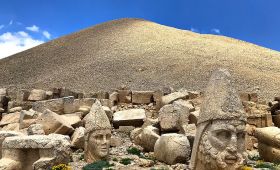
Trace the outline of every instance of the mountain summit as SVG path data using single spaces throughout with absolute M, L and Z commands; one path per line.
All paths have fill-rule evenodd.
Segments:
M 54 40 L 36 47 L 0 60 L 0 87 L 33 88 L 67 87 L 73 89 L 81 91 L 87 91 L 110 90 L 123 85 L 139 90 L 156 89 L 166 86 L 170 86 L 176 88 L 184 87 L 191 90 L 200 90 L 204 89 L 212 72 L 218 68 L 226 68 L 231 72 L 237 89 L 241 91 L 251 91 L 258 87 L 261 96 L 267 99 L 280 93 L 280 53 L 275 51 L 242 41 L 222 36 L 201 34 L 169 27 L 165 26 L 141 19 L 120 19 L 100 24 Z

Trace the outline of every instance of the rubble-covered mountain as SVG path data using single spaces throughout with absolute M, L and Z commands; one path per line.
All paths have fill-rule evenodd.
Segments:
M 54 40 L 36 47 L 1 60 L 0 61 L 0 87 L 6 87 L 20 89 L 26 89 L 39 88 L 47 90 L 50 87 L 65 87 L 81 91 L 88 91 L 110 90 L 121 85 L 125 85 L 138 90 L 150 89 L 155 90 L 162 87 L 167 86 L 178 88 L 184 87 L 191 90 L 203 90 L 212 71 L 220 67 L 227 68 L 233 75 L 237 90 L 248 91 L 258 90 L 259 96 L 271 100 L 272 96 L 279 95 L 280 73 L 280 53 L 269 49 L 238 40 L 216 35 L 209 35 L 194 33 L 189 31 L 176 29 L 140 19 L 120 19 L 95 26 Z

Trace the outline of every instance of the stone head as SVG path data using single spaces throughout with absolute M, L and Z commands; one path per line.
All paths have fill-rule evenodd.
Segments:
M 197 126 L 196 135 L 193 147 L 190 166 L 191 169 L 202 170 L 219 170 L 225 169 L 229 170 L 238 169 L 242 164 L 246 157 L 245 140 L 245 129 L 247 118 L 244 110 L 238 95 L 233 87 L 229 72 L 225 70 L 219 69 L 213 73 L 207 87 L 203 102 L 202 104 Z
M 86 128 L 85 135 L 85 160 L 90 163 L 100 160 L 102 160 L 106 159 L 109 153 L 109 149 L 111 136 L 111 126 L 108 118 L 99 101 L 97 100 L 93 105 L 90 111 L 86 117 L 84 118 L 85 120 L 85 130 Z

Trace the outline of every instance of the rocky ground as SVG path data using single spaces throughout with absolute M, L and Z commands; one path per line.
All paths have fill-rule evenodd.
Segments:
M 110 146 L 110 154 L 107 162 L 111 169 L 140 169 L 155 170 L 166 169 L 175 170 L 188 169 L 191 151 L 196 132 L 196 125 L 201 103 L 203 100 L 203 94 L 196 91 L 190 91 L 183 89 L 174 91 L 172 88 L 165 88 L 160 91 L 135 91 L 125 88 L 119 89 L 111 93 L 106 92 L 102 92 L 87 94 L 76 93 L 68 89 L 62 88 L 49 91 L 36 89 L 29 91 L 25 90 L 17 92 L 10 92 L 5 89 L 0 89 L 2 118 L 0 122 L 1 129 L 0 138 L 1 143 L 7 136 L 7 131 L 12 131 L 18 133 L 27 137 L 36 134 L 46 134 L 57 133 L 70 137 L 69 146 L 72 151 L 69 166 L 74 170 L 79 170 L 88 164 L 84 160 L 84 125 L 83 121 L 86 114 L 88 114 L 96 98 L 101 102 L 102 108 L 105 112 L 112 125 L 112 136 Z M 256 131 L 259 133 L 267 133 L 270 129 L 259 132 L 257 128 L 274 128 L 276 135 L 278 128 L 272 126 L 280 126 L 280 100 L 276 96 L 275 100 L 268 103 L 261 101 L 256 93 L 240 93 L 240 97 L 248 117 L 246 144 L 247 151 L 250 159 L 244 168 L 279 167 L 276 163 L 271 163 L 278 155 L 274 156 L 267 153 L 263 155 L 257 151 L 262 150 L 263 146 L 258 144 L 268 137 L 270 142 L 265 144 L 276 149 L 280 145 L 276 137 L 271 137 L 268 135 L 256 135 Z M 159 140 L 165 140 L 166 137 L 170 142 L 167 147 L 162 147 L 155 142 Z M 61 127 L 52 126 L 53 123 Z M 182 141 L 183 145 L 176 145 Z M 167 150 L 170 148 L 174 150 Z

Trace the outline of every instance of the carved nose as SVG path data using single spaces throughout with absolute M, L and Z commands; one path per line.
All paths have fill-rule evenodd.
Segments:
M 227 148 L 228 151 L 233 152 L 237 152 L 237 137 L 234 133 L 234 135 L 232 135 L 230 143 Z

